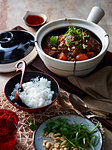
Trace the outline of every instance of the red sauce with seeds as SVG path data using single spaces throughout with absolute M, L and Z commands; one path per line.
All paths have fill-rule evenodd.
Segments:
M 44 18 L 40 16 L 33 15 L 29 15 L 26 19 L 27 24 L 28 24 L 32 26 L 40 25 L 43 24 L 44 20 Z

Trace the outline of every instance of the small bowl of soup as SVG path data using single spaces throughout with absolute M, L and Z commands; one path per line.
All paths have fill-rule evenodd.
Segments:
M 25 23 L 25 24 L 31 27 L 35 27 L 33 28 L 41 26 L 46 23 L 47 19 L 47 16 L 44 14 L 36 12 L 29 11 L 28 10 L 23 18 Z

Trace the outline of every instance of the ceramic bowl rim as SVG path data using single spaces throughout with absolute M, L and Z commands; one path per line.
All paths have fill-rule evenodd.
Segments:
M 43 25 L 47 22 L 47 16 L 44 14 L 39 12 L 33 11 L 35 12 L 31 11 L 27 11 L 23 18 L 24 21 L 27 26 L 34 27 L 39 27 Z M 37 25 L 31 25 L 27 23 L 26 18 L 30 15 L 34 15 L 42 17 L 44 20 L 45 21 L 41 24 Z

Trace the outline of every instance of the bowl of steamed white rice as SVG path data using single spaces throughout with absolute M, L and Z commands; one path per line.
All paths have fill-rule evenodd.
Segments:
M 43 110 L 49 106 L 53 103 L 54 103 L 57 98 L 59 94 L 59 86 L 56 80 L 50 76 L 46 74 L 39 72 L 26 72 L 24 76 L 22 87 L 23 87 L 23 91 L 19 92 L 19 96 L 21 99 L 21 101 L 16 102 L 14 95 L 15 97 L 15 93 L 19 86 L 20 78 L 21 78 L 21 74 L 19 74 L 13 77 L 7 82 L 4 90 L 5 94 L 6 97 L 11 104 L 16 107 L 22 110 L 29 112 L 37 112 Z

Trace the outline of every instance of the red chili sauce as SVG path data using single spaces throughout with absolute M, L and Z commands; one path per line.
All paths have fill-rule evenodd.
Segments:
M 40 25 L 43 24 L 44 20 L 44 18 L 40 16 L 33 15 L 29 15 L 26 19 L 27 24 L 28 24 L 32 26 Z

